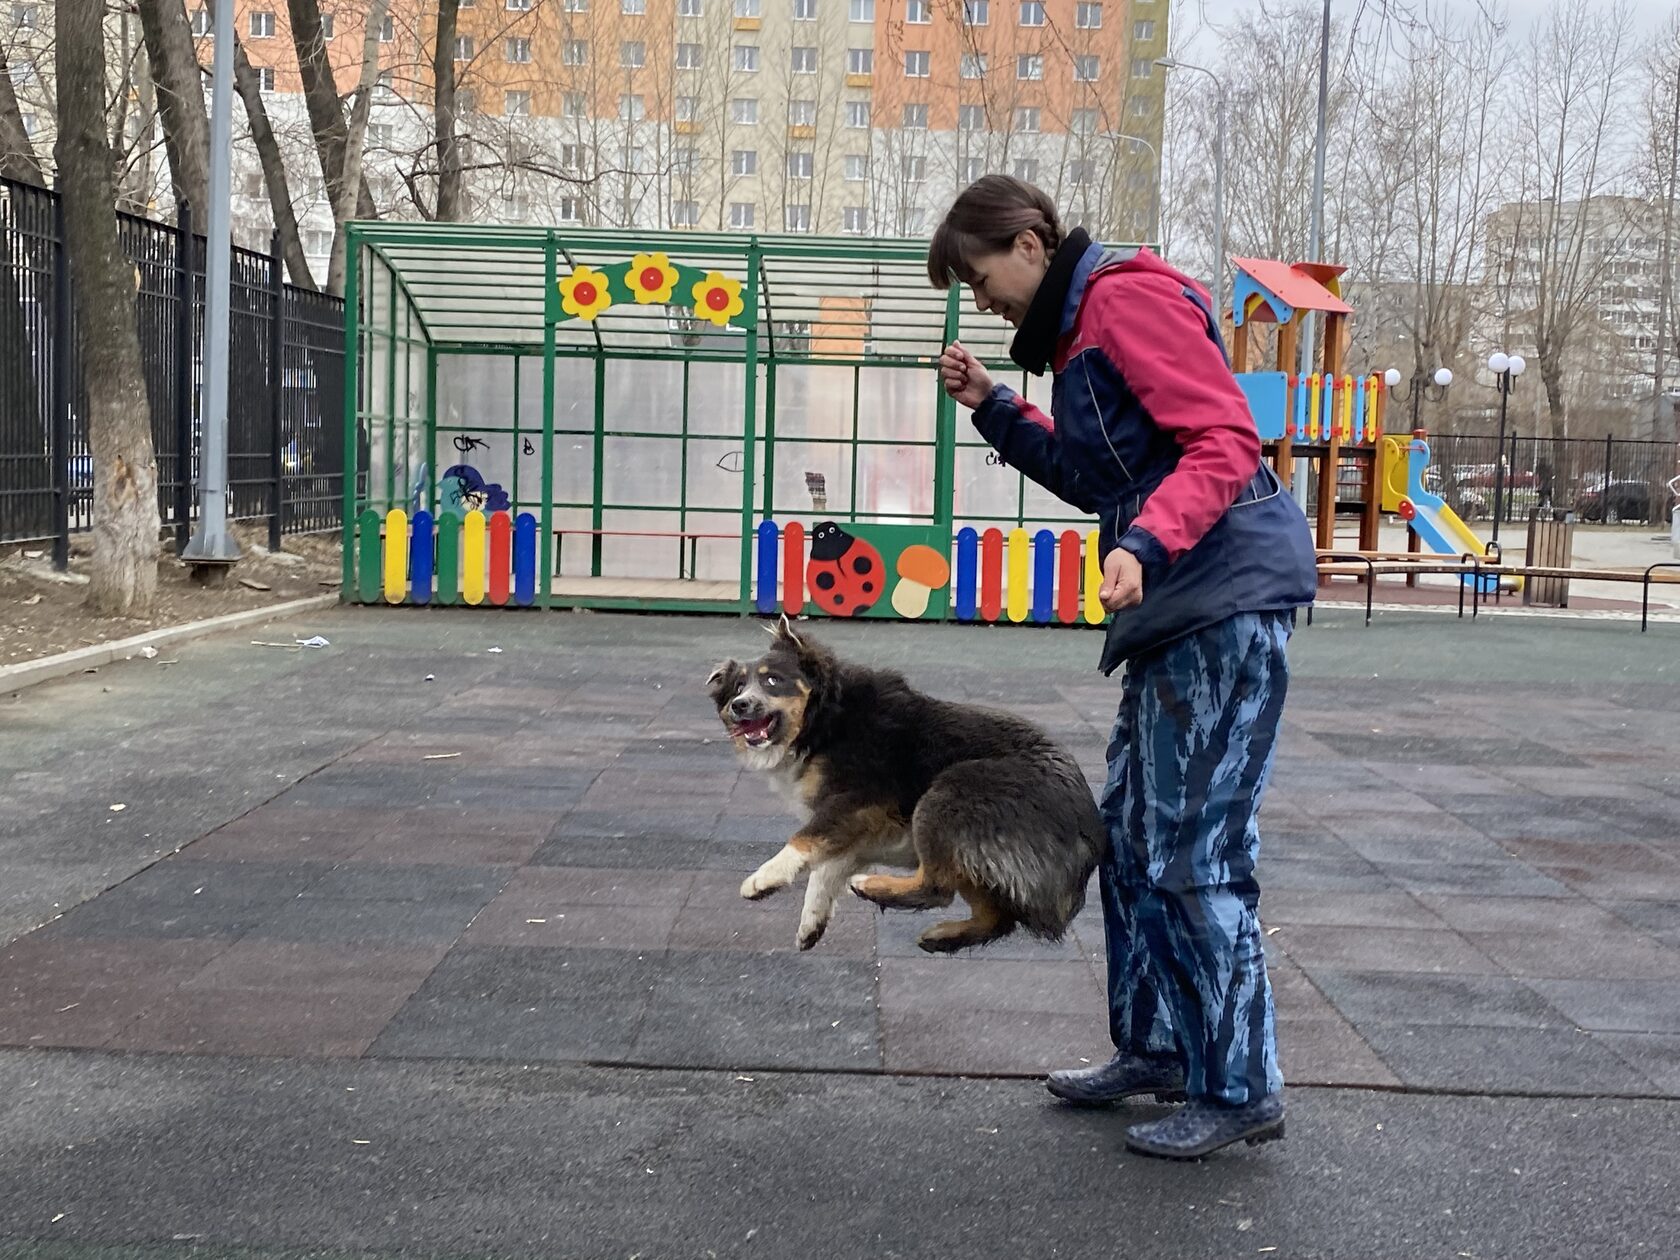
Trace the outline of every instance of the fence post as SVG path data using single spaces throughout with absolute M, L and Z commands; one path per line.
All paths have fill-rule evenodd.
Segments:
M 1613 435 L 1607 433 L 1605 437 L 1604 476 L 1601 499 L 1605 522 L 1607 524 L 1611 501 L 1611 484 L 1613 464 Z
M 1513 431 L 1510 435 L 1510 448 L 1505 477 L 1507 485 L 1513 484 L 1513 479 L 1517 469 L 1518 437 Z M 1506 517 L 1506 523 L 1514 523 L 1515 519 L 1514 508 L 1511 501 L 1513 497 L 1508 494 L 1505 499 L 1504 510 Z
M 58 571 L 68 570 L 70 550 L 70 505 L 72 490 L 70 471 L 71 414 L 74 388 L 73 361 L 73 324 L 63 204 L 64 194 L 59 190 L 53 200 L 54 250 L 53 258 L 54 326 L 53 388 L 51 442 L 52 446 L 54 531 L 53 564 Z
M 178 556 L 185 551 L 191 533 L 194 445 L 192 426 L 193 408 L 193 365 L 195 358 L 195 330 L 196 300 L 193 265 L 193 222 L 191 204 L 184 201 L 179 208 L 176 253 L 176 316 L 174 382 L 175 404 L 176 478 L 174 505 L 176 548 Z
M 270 299 L 269 366 L 271 510 L 269 516 L 268 547 L 271 553 L 281 551 L 284 510 L 283 426 L 284 286 L 280 234 L 277 229 L 272 233 L 269 263 Z

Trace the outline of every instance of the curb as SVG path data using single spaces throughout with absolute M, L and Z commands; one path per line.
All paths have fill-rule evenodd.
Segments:
M 163 628 L 127 638 L 20 663 L 0 667 L 0 695 L 8 695 L 35 685 L 136 656 L 144 647 L 178 643 L 247 625 L 270 621 L 297 613 L 338 604 L 338 594 L 325 594 Z

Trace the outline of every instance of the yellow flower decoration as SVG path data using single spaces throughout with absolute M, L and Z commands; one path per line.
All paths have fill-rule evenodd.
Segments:
M 580 265 L 557 283 L 563 297 L 562 308 L 567 314 L 591 323 L 601 312 L 612 304 L 608 276 L 585 265 Z
M 674 288 L 679 280 L 679 272 L 670 263 L 665 253 L 644 254 L 638 253 L 633 257 L 626 276 L 627 283 L 639 304 L 661 304 L 669 302 Z
M 731 318 L 742 313 L 745 307 L 741 297 L 741 283 L 712 270 L 703 279 L 692 286 L 692 297 L 696 316 L 705 319 L 719 327 L 725 326 Z

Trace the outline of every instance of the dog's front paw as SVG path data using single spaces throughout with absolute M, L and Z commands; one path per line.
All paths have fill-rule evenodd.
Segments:
M 812 948 L 822 939 L 827 927 L 827 921 L 809 920 L 803 920 L 800 925 L 797 937 L 797 945 L 799 950 L 806 951 Z
M 744 880 L 739 891 L 742 898 L 749 900 L 760 900 L 774 893 L 781 885 L 769 882 L 763 879 L 760 873 L 756 872 Z

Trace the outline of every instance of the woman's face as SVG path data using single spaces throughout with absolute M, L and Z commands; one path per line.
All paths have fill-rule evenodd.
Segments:
M 969 262 L 973 273 L 970 285 L 977 309 L 999 315 L 1012 326 L 1019 326 L 1046 272 L 1049 259 L 1042 242 L 1036 233 L 1028 230 L 1020 232 L 1009 249 L 976 257 Z

